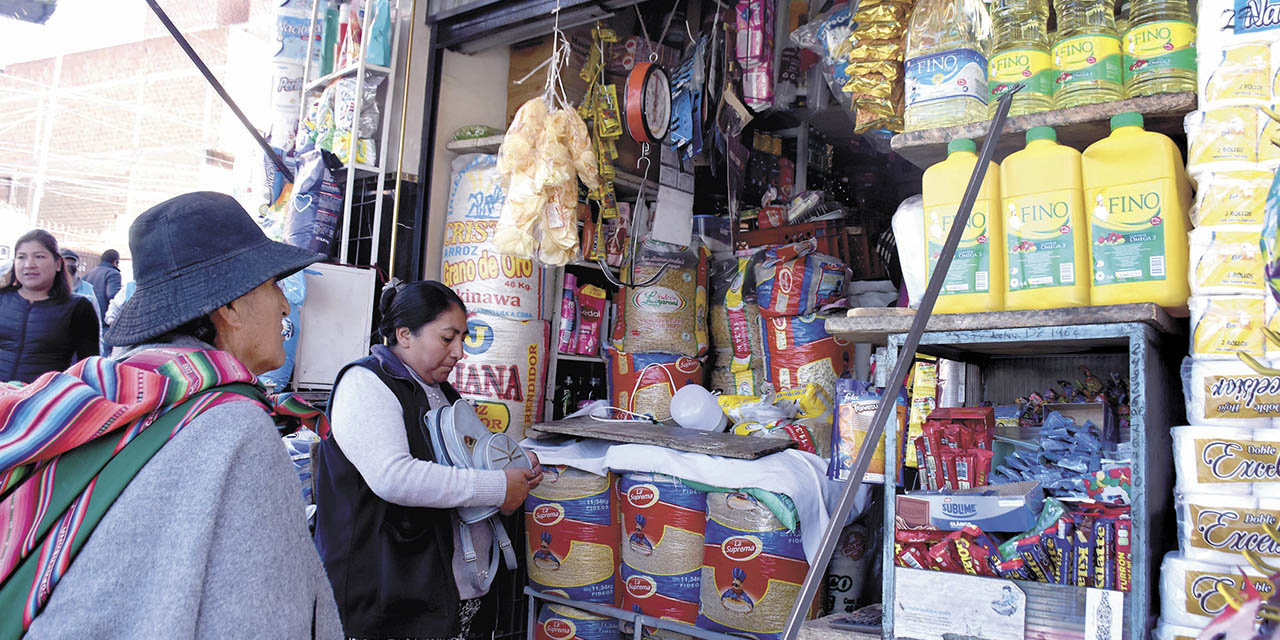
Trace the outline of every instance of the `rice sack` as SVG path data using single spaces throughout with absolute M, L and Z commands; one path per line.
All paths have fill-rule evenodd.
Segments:
M 478 312 L 520 320 L 532 320 L 541 318 L 543 271 L 529 259 L 503 255 L 496 250 L 493 241 L 498 221 L 506 196 L 496 164 L 497 155 L 467 154 L 455 158 L 452 163 L 452 177 L 443 244 L 442 273 L 441 280 L 462 298 L 470 312 Z
M 808 568 L 799 531 L 788 531 L 769 509 L 746 493 L 709 493 L 702 574 L 701 605 L 697 626 L 708 630 L 752 637 L 761 640 L 775 640 L 780 637 L 792 606 L 798 596 Z
M 545 466 L 543 482 L 530 493 L 525 503 L 525 518 L 527 534 L 526 557 L 530 585 L 536 590 L 556 593 L 573 600 L 613 605 L 615 601 L 614 578 L 618 555 L 619 533 L 611 477 L 599 476 L 565 466 Z
M 699 605 L 705 527 L 707 494 L 689 487 L 675 478 L 661 474 L 627 473 L 619 478 L 620 511 L 622 516 L 621 539 L 621 577 L 623 582 L 622 609 L 626 611 L 638 610 L 645 615 L 695 624 Z
M 715 358 L 715 366 L 736 371 L 744 371 L 757 368 L 761 365 L 762 341 L 759 307 L 753 303 L 743 303 L 737 310 L 724 305 L 714 304 L 710 307 L 709 321 Z
M 618 621 L 612 618 L 601 617 L 578 609 L 556 604 L 548 604 L 542 606 L 535 631 L 535 640 L 618 640 Z
M 613 336 L 615 345 L 623 351 L 639 353 L 667 353 L 693 357 L 705 355 L 709 347 L 709 338 L 707 325 L 707 262 L 704 249 L 683 268 L 670 268 L 652 285 L 638 288 L 624 287 L 616 297 L 617 313 Z M 659 272 L 660 267 L 639 262 L 634 269 L 635 282 L 645 282 Z
M 606 358 L 608 362 L 608 388 L 612 406 L 640 414 L 647 414 L 662 422 L 671 419 L 670 403 L 675 391 L 688 384 L 702 384 L 704 377 L 703 362 L 694 358 L 659 353 L 641 354 L 626 353 L 611 348 L 606 350 Z
M 519 321 L 480 314 L 470 314 L 468 318 L 468 335 L 463 344 L 464 356 L 450 373 L 450 381 L 461 395 L 476 402 L 476 412 L 490 430 L 496 433 L 504 432 L 518 439 L 522 438 L 526 427 L 541 420 L 545 387 L 544 381 L 550 323 L 541 320 Z
M 843 298 L 850 275 L 849 270 L 837 258 L 816 253 L 817 239 L 766 249 L 762 260 L 754 269 L 757 282 L 756 299 L 761 314 L 772 316 L 794 316 L 812 313 Z
M 850 367 L 854 348 L 852 344 L 826 333 L 824 324 L 825 318 L 814 314 L 803 316 L 761 316 L 766 378 L 778 390 L 786 390 L 812 384 L 820 385 L 830 398 L 835 397 L 835 383 L 837 378 Z
M 755 396 L 764 394 L 764 374 L 762 368 L 743 371 L 734 371 L 730 368 L 716 367 L 712 369 L 709 378 L 709 389 L 728 395 L 748 395 Z

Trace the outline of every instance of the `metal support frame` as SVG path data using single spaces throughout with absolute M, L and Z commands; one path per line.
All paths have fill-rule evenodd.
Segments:
M 909 368 L 909 358 L 896 363 L 859 452 L 854 460 L 851 471 L 816 554 L 789 615 L 781 640 L 796 640 L 810 604 L 823 582 L 830 558 L 870 463 L 887 421 L 895 410 L 896 400 Z M 914 353 L 933 309 L 986 174 L 1009 111 L 1012 98 L 1023 86 L 1019 84 L 999 99 L 997 111 L 982 145 L 978 160 L 965 191 L 951 229 L 915 316 L 903 348 L 905 352 Z
M 534 640 L 537 623 L 537 613 L 536 601 L 541 600 L 554 604 L 559 604 L 600 616 L 611 618 L 624 622 L 630 622 L 634 628 L 632 634 L 633 640 L 642 640 L 644 627 L 655 628 L 672 631 L 704 640 L 742 640 L 739 636 L 730 635 L 706 630 L 701 628 L 667 619 L 657 618 L 598 603 L 581 602 L 545 593 L 526 587 L 524 591 L 529 599 L 528 629 L 527 634 L 528 640 Z
M 415 272 L 407 280 L 417 280 L 422 278 L 425 267 L 424 252 L 430 237 L 428 208 L 431 188 L 433 180 L 431 167 L 434 159 L 434 143 L 437 129 L 436 116 L 444 48 L 438 45 L 438 24 L 428 21 L 426 25 L 430 46 L 424 79 L 423 112 L 421 125 L 417 191 L 412 228 L 416 232 L 411 253 L 411 266 Z

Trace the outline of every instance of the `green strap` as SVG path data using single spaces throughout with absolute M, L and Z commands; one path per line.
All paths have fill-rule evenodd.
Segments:
M 140 433 L 119 452 L 112 455 L 120 436 L 116 435 L 98 438 L 62 455 L 57 462 L 56 477 L 48 510 L 37 526 L 37 542 L 31 554 L 22 561 L 0 588 L 0 640 L 15 640 L 25 635 L 24 612 L 28 605 L 41 559 L 39 552 L 51 530 L 96 477 L 96 484 L 79 527 L 68 542 L 71 546 L 69 557 L 72 562 L 86 540 L 111 506 L 132 480 L 157 452 L 170 440 L 170 434 L 190 408 L 210 393 L 223 392 L 235 393 L 266 404 L 265 396 L 254 386 L 242 382 L 209 389 L 200 393 L 168 411 Z M 54 581 L 66 572 L 55 569 Z

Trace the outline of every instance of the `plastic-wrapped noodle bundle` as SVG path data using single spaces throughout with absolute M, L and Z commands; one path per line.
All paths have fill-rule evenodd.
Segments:
M 618 527 L 611 479 L 564 466 L 546 466 L 542 483 L 530 493 L 525 503 L 527 567 L 531 586 L 541 591 L 559 590 L 572 600 L 614 604 L 614 574 L 618 556 Z

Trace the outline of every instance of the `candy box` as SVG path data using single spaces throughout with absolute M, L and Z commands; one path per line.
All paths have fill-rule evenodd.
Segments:
M 1038 482 L 1029 481 L 960 490 L 916 491 L 896 497 L 897 517 L 907 527 L 921 527 L 930 526 L 943 530 L 952 531 L 961 529 L 968 525 L 974 525 L 986 532 L 1024 532 L 1034 527 L 1044 501 L 1044 494 Z

